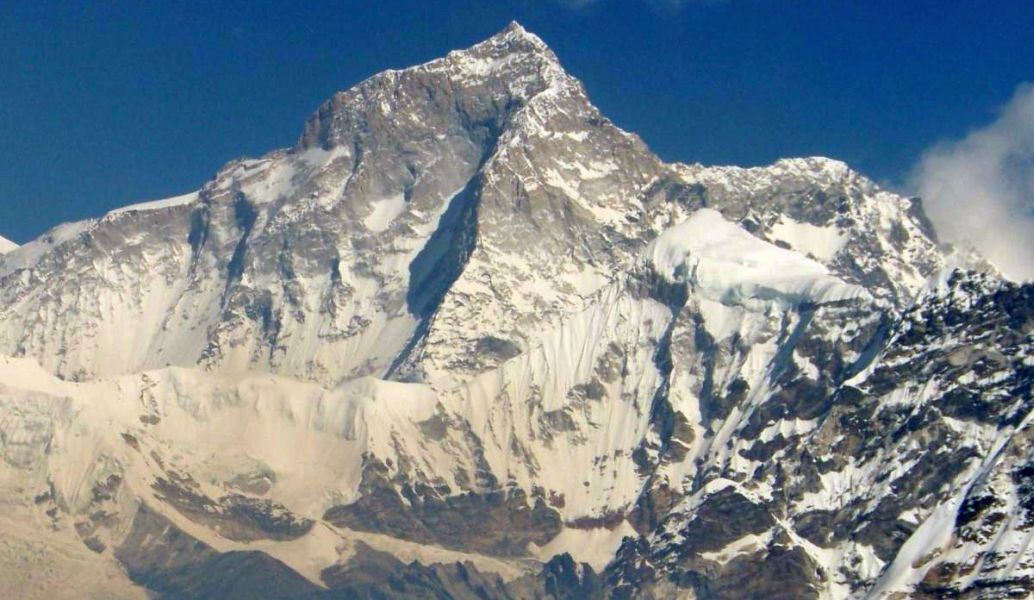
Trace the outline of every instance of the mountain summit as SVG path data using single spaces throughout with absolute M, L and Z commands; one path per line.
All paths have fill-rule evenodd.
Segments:
M 839 598 L 889 595 L 1001 597 L 1032 587 L 1033 461 L 1030 438 L 1034 287 L 1010 284 L 993 273 L 953 269 L 918 201 L 888 193 L 838 160 L 800 157 L 753 169 L 665 163 L 604 117 L 541 39 L 513 23 L 491 39 L 421 66 L 378 74 L 328 100 L 308 119 L 296 147 L 229 163 L 196 192 L 57 227 L 38 239 L 0 254 L 0 488 L 3 505 L 0 587 L 19 597 L 52 597 L 73 579 L 76 592 L 112 597 L 746 598 Z M 28 558 L 51 567 L 32 577 L 19 567 Z

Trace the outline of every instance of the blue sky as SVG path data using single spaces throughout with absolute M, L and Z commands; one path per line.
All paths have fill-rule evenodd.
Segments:
M 917 188 L 915 166 L 932 152 L 995 122 L 1022 82 L 1034 79 L 1034 2 L 752 0 L 495 0 L 490 2 L 414 1 L 124 3 L 6 2 L 0 16 L 0 234 L 22 243 L 60 222 L 98 215 L 116 206 L 195 190 L 227 160 L 294 144 L 307 115 L 328 96 L 378 71 L 422 62 L 490 36 L 515 18 L 550 44 L 571 73 L 583 80 L 593 101 L 620 126 L 640 134 L 664 159 L 711 164 L 763 165 L 783 156 L 824 155 L 842 159 L 879 181 Z

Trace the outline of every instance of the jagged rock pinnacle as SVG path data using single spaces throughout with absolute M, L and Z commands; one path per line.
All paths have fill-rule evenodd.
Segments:
M 340 143 L 352 143 L 355 132 L 375 127 L 381 120 L 390 123 L 400 111 L 414 111 L 414 106 L 410 102 L 442 101 L 444 97 L 465 97 L 495 104 L 523 104 L 532 96 L 552 86 L 564 84 L 579 87 L 576 81 L 564 72 L 556 56 L 542 40 L 514 21 L 493 36 L 468 48 L 451 52 L 445 57 L 402 70 L 388 70 L 373 76 L 348 90 L 337 93 L 311 116 L 299 141 L 298 148 L 302 149 L 317 146 L 328 148 Z

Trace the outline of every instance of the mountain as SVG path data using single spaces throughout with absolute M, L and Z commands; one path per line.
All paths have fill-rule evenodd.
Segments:
M 542 40 L 513 24 L 487 41 L 415 68 L 381 73 L 330 99 L 309 118 L 295 147 L 227 164 L 196 192 L 65 225 L 0 256 L 0 588 L 17 597 L 304 598 L 692 598 L 1017 597 L 1034 587 L 1034 456 L 1030 439 L 1034 286 L 1007 282 L 985 261 L 941 247 L 919 201 L 887 192 L 840 162 L 823 158 L 788 159 L 760 169 L 667 164 L 603 116 Z
M 18 244 L 15 243 L 0 236 L 0 254 L 6 253 L 17 248 Z

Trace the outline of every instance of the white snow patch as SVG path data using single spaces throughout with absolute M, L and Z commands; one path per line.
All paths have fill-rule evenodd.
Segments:
M 704 296 L 728 304 L 737 304 L 760 309 L 773 304 L 789 308 L 803 302 L 827 302 L 868 297 L 868 293 L 861 287 L 848 284 L 829 273 L 825 266 L 798 253 L 780 248 L 756 238 L 740 227 L 727 221 L 714 209 L 701 209 L 684 222 L 665 231 L 648 247 L 648 253 L 657 271 L 672 281 L 685 280 Z
M 195 202 L 198 198 L 198 192 L 194 191 L 186 194 L 168 198 L 138 203 L 112 210 L 106 215 L 108 216 L 131 212 L 148 211 L 187 205 Z
M 545 562 L 554 556 L 566 553 L 570 554 L 575 561 L 587 563 L 597 572 L 601 572 L 614 557 L 624 537 L 638 537 L 637 533 L 627 521 L 622 521 L 620 525 L 612 530 L 607 528 L 579 529 L 566 527 L 545 545 L 540 548 L 533 548 L 533 553 L 541 560 Z
M 713 561 L 724 564 L 741 554 L 749 554 L 766 547 L 770 542 L 772 538 L 772 531 L 770 530 L 760 535 L 754 534 L 749 534 L 730 543 L 718 550 L 711 552 L 704 552 L 700 554 L 700 558 L 706 560 Z
M 16 249 L 20 246 L 14 242 L 0 236 L 0 255 L 5 254 Z
M 386 230 L 396 218 L 404 211 L 406 204 L 404 195 L 400 194 L 396 196 L 372 202 L 372 212 L 362 220 L 366 228 L 375 232 L 380 232 Z
M 845 244 L 848 238 L 846 234 L 835 226 L 818 226 L 807 223 L 788 220 L 783 215 L 778 222 L 772 226 L 771 233 L 773 238 L 787 243 L 794 249 L 806 254 L 809 254 L 824 262 L 832 260 Z

